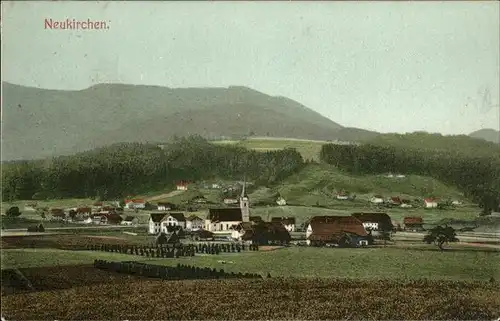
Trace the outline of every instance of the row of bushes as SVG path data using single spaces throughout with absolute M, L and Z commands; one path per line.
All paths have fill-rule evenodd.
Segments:
M 249 245 L 249 246 L 231 243 L 232 244 L 217 244 L 212 243 L 208 244 L 191 244 L 185 245 L 181 244 L 171 245 L 166 244 L 153 246 L 119 245 L 107 244 L 88 244 L 86 249 L 93 251 L 99 251 L 112 252 L 150 257 L 166 258 L 188 256 L 193 256 L 198 253 L 217 255 L 221 253 L 240 252 L 243 250 L 258 251 L 259 249 L 258 245 L 254 244 Z
M 240 279 L 245 278 L 250 278 L 254 279 L 258 278 L 262 278 L 262 276 L 257 274 L 244 273 L 227 273 L 222 269 L 218 271 L 216 269 L 206 268 L 202 268 L 186 265 L 179 264 L 175 267 L 169 266 L 163 266 L 134 262 L 113 262 L 102 260 L 94 260 L 94 267 L 100 269 L 119 273 L 123 273 L 148 277 L 159 278 L 166 280 L 204 279 L 232 279 L 236 278 Z
M 89 244 L 87 249 L 93 251 L 98 251 L 113 252 L 125 254 L 137 255 L 149 257 L 166 258 L 182 257 L 187 256 L 195 256 L 195 251 L 193 247 L 158 247 L 152 248 L 144 246 L 118 245 L 101 244 L 97 245 L 93 244 Z

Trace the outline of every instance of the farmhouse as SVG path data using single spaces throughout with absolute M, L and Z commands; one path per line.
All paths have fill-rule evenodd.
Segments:
M 121 223 L 122 225 L 126 225 L 130 226 L 133 225 L 137 225 L 138 223 L 138 219 L 136 217 L 132 216 L 126 216 Z
M 157 209 L 160 211 L 169 211 L 175 209 L 175 205 L 171 203 L 167 202 L 158 202 L 157 205 Z
M 422 217 L 405 217 L 403 222 L 405 232 L 406 230 L 419 231 L 424 230 L 423 225 L 424 223 Z
M 212 232 L 219 231 L 229 231 L 235 226 L 242 222 L 250 222 L 249 204 L 249 200 L 248 196 L 245 191 L 245 185 L 244 183 L 240 199 L 240 208 L 211 208 L 208 213 L 207 218 L 205 222 L 205 229 Z
M 144 209 L 146 204 L 145 200 L 141 199 L 133 199 L 129 200 L 125 200 L 125 208 L 130 209 Z
M 281 206 L 285 206 L 287 204 L 286 200 L 282 197 L 279 197 L 276 202 L 277 204 L 277 205 Z
M 177 183 L 176 184 L 176 188 L 177 190 L 186 191 L 188 190 L 188 187 L 190 183 L 186 181 L 181 181 Z
M 237 199 L 229 198 L 225 198 L 223 201 L 223 203 L 227 205 L 236 204 L 238 203 L 238 200 Z
M 203 220 L 199 217 L 195 215 L 192 215 L 187 218 L 186 219 L 186 229 L 189 230 L 198 230 L 203 228 Z
M 361 221 L 352 216 L 321 216 L 319 217 L 313 217 L 310 222 L 306 232 L 307 245 L 320 246 L 328 243 L 332 244 L 336 244 L 340 246 L 356 246 L 367 245 L 372 242 Z
M 438 206 L 438 200 L 434 198 L 425 198 L 424 200 L 424 204 L 425 208 L 437 208 Z
M 50 210 L 50 212 L 53 218 L 61 219 L 65 219 L 66 217 L 66 215 L 63 209 L 55 208 L 54 208 Z
M 236 227 L 232 234 L 232 237 L 237 240 L 242 241 L 253 244 L 265 245 L 270 244 L 288 244 L 291 239 L 289 232 L 285 228 L 280 222 L 265 222 L 261 221 L 256 224 L 241 223 Z
M 76 210 L 77 215 L 91 215 L 92 213 L 92 209 L 89 207 L 78 207 Z
M 271 220 L 271 222 L 278 222 L 282 224 L 288 232 L 294 232 L 295 230 L 295 218 L 293 217 L 273 217 Z
M 374 195 L 370 200 L 371 203 L 376 204 L 383 204 L 384 202 L 383 196 L 379 195 Z
M 377 236 L 384 232 L 387 233 L 392 231 L 393 227 L 392 222 L 390 216 L 386 213 L 382 213 L 378 212 L 370 213 L 360 212 L 362 213 L 354 213 L 351 215 L 361 221 L 363 226 L 367 232 L 373 231 L 372 235 Z
M 336 194 L 336 199 L 339 200 L 348 200 L 349 198 L 349 197 L 348 193 L 347 193 L 343 191 L 340 192 Z
M 160 231 L 163 232 L 167 233 L 167 226 L 174 227 L 172 226 L 177 226 L 183 229 L 187 228 L 186 227 L 186 221 L 185 217 L 183 213 L 169 213 L 165 215 L 164 216 L 160 222 Z

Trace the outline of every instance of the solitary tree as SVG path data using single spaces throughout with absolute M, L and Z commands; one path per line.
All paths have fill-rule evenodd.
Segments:
M 443 244 L 451 242 L 457 242 L 459 241 L 456 235 L 455 229 L 451 227 L 446 226 L 444 227 L 438 226 L 429 230 L 427 235 L 425 235 L 423 241 L 429 244 L 433 243 L 438 246 L 440 250 L 444 250 Z
M 21 215 L 21 213 L 19 207 L 15 206 L 14 207 L 10 207 L 6 212 L 6 215 L 10 217 L 17 217 Z

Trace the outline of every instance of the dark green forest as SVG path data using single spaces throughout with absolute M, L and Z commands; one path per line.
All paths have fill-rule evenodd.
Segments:
M 466 197 L 480 205 L 486 213 L 492 210 L 498 210 L 500 203 L 500 149 L 497 145 L 472 139 L 465 136 L 452 138 L 438 134 L 415 133 L 406 135 L 386 135 L 371 142 L 360 146 L 327 144 L 323 146 L 320 155 L 321 161 L 336 166 L 354 174 L 377 173 L 399 173 L 429 176 L 436 178 L 447 184 L 458 187 Z
M 197 135 L 186 138 L 176 138 L 161 148 L 156 145 L 136 143 L 121 143 L 69 156 L 56 157 L 49 160 L 21 161 L 4 163 L 2 173 L 2 196 L 5 201 L 36 199 L 77 198 L 84 197 L 106 199 L 118 198 L 172 185 L 179 180 L 197 180 L 214 178 L 241 179 L 245 177 L 263 185 L 272 184 L 300 170 L 305 165 L 302 156 L 296 150 L 290 149 L 262 153 L 238 147 L 212 144 Z

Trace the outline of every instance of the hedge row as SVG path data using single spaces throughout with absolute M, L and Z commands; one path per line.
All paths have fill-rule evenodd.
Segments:
M 203 279 L 236 279 L 249 278 L 253 279 L 262 278 L 262 276 L 258 274 L 244 273 L 227 273 L 222 269 L 218 271 L 216 269 L 206 268 L 202 268 L 186 265 L 179 264 L 175 267 L 169 266 L 163 266 L 134 262 L 113 262 L 102 260 L 94 260 L 94 267 L 100 269 L 118 273 L 122 273 L 162 279 L 167 280 Z
M 181 244 L 171 245 L 167 244 L 161 245 L 142 246 L 130 245 L 100 244 L 88 244 L 86 249 L 93 251 L 118 252 L 117 253 L 163 258 L 189 256 L 193 256 L 198 253 L 217 255 L 221 253 L 229 253 L 240 252 L 245 250 L 258 251 L 259 249 L 258 245 L 249 245 L 249 246 L 231 243 L 232 244 L 225 243 L 217 244 L 211 243 L 209 244 Z

